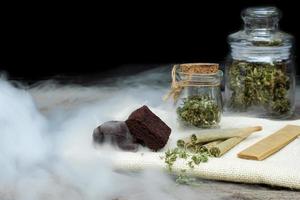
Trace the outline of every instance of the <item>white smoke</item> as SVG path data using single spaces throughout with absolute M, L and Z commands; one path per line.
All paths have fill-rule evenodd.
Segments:
M 115 172 L 110 164 L 110 160 L 117 150 L 109 147 L 95 148 L 92 142 L 92 135 L 93 129 L 102 123 L 109 120 L 124 120 L 135 109 L 144 104 L 151 106 L 169 125 L 173 126 L 174 116 L 164 114 L 171 108 L 168 104 L 162 103 L 161 98 L 168 88 L 168 73 L 161 73 L 161 69 L 120 80 L 115 79 L 115 83 L 90 87 L 57 85 L 52 82 L 46 82 L 29 89 L 16 88 L 10 83 L 2 78 L 0 84 L 0 199 L 9 200 L 69 200 L 110 200 L 117 199 L 121 200 L 180 199 L 199 199 L 198 190 L 185 186 L 178 186 L 171 177 L 158 171 L 147 171 L 136 173 Z M 200 198 L 207 199 L 208 197 L 202 194 Z

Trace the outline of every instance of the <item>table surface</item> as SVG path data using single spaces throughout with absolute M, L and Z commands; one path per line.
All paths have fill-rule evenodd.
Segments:
M 208 199 L 239 199 L 243 200 L 258 199 L 266 200 L 271 199 L 300 199 L 300 191 L 295 191 L 283 188 L 275 188 L 270 186 L 262 185 L 257 185 L 234 183 L 218 181 L 202 180 L 197 180 L 201 185 L 196 187 L 192 186 L 188 186 L 195 191 L 195 194 L 207 194 Z M 130 84 L 134 85 L 137 83 L 134 81 L 140 81 L 140 78 L 135 79 L 135 74 L 128 79 L 127 76 L 129 75 L 117 77 L 112 78 L 108 76 L 102 75 L 107 78 L 93 78 L 89 79 L 88 77 L 76 79 L 79 83 L 91 83 L 90 85 L 96 84 L 108 87 L 121 80 L 121 84 Z M 170 76 L 162 76 L 154 77 L 161 74 L 168 74 L 170 67 L 165 67 L 163 68 L 158 68 L 154 69 L 153 76 L 150 80 L 152 84 L 156 83 L 161 84 L 170 84 L 170 78 L 164 78 Z M 36 99 L 39 104 L 40 109 L 45 109 L 46 102 L 38 99 L 43 96 L 34 86 L 31 90 L 31 92 Z M 297 101 L 296 113 L 300 113 L 300 97 L 298 94 L 296 103 Z M 62 102 L 52 102 L 53 106 L 61 104 L 65 104 L 65 99 L 61 99 Z M 297 89 L 297 93 L 300 94 L 300 88 L 298 85 Z M 74 103 L 78 104 L 78 102 L 70 101 L 67 104 Z M 187 187 L 185 186 L 178 186 L 181 187 Z M 130 79 L 131 81 L 125 81 Z M 90 80 L 85 82 L 84 80 Z
M 283 200 L 294 199 L 300 199 L 300 192 L 281 188 L 273 188 L 269 186 L 245 184 L 225 182 L 202 180 L 198 181 L 202 184 L 199 186 L 194 188 L 194 190 L 198 190 L 200 194 L 201 193 L 205 193 L 209 194 L 214 199 L 220 199 L 225 200 L 229 199 L 248 200 L 258 199 L 259 200 L 279 199 Z

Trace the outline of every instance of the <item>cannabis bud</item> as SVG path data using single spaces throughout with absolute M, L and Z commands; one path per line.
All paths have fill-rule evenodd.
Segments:
M 291 103 L 288 94 L 290 87 L 290 80 L 289 76 L 287 72 L 287 63 L 285 62 L 266 63 L 260 62 L 250 62 L 234 60 L 229 67 L 228 78 L 228 88 L 231 92 L 231 96 L 229 98 L 229 106 L 232 110 L 239 111 L 247 111 L 254 106 L 264 108 L 270 115 L 274 116 L 278 116 L 289 113 L 291 110 Z
M 197 95 L 199 96 L 195 96 L 187 98 L 183 100 L 183 104 L 177 108 L 177 113 L 180 119 L 186 124 L 202 128 L 207 128 L 215 126 L 219 123 L 221 115 L 221 111 L 222 109 L 220 105 L 218 105 L 217 101 L 205 95 Z

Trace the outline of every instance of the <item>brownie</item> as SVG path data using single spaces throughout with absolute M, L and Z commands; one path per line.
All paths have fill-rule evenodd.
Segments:
M 121 121 L 109 121 L 102 124 L 95 129 L 94 128 L 93 136 L 94 142 L 98 143 L 100 144 L 105 142 L 110 143 L 113 145 L 116 145 L 123 150 L 133 151 L 137 151 L 138 149 L 138 145 L 139 145 L 132 136 L 129 131 L 125 122 Z
M 157 116 L 146 106 L 145 105 L 140 108 L 131 113 L 131 114 L 126 121 L 125 121 L 131 134 L 137 141 L 141 142 L 147 146 L 149 148 L 155 151 L 159 150 L 165 146 L 169 138 L 171 131 L 171 129 Z

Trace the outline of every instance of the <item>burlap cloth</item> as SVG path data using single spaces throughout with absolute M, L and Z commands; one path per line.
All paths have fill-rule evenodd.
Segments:
M 300 139 L 298 138 L 281 150 L 272 156 L 262 161 L 245 160 L 237 157 L 237 153 L 260 140 L 270 134 L 278 130 L 287 124 L 300 125 L 300 120 L 280 121 L 275 121 L 255 118 L 226 116 L 228 117 L 223 117 L 221 124 L 221 128 L 226 128 L 243 127 L 259 125 L 263 126 L 263 130 L 261 132 L 252 135 L 220 158 L 211 158 L 207 163 L 203 163 L 191 170 L 181 161 L 176 162 L 174 166 L 174 171 L 177 172 L 181 169 L 187 169 L 190 174 L 196 177 L 208 179 L 247 183 L 264 184 L 286 187 L 296 189 L 300 189 Z M 160 157 L 164 155 L 164 151 L 174 146 L 180 132 L 179 129 L 172 127 L 174 131 L 172 133 L 169 141 L 166 147 L 161 151 L 156 153 L 148 152 L 129 153 L 123 152 L 119 152 L 114 158 L 114 164 L 117 169 L 128 169 L 135 170 L 151 168 L 156 168 L 165 169 L 165 165 L 163 160 Z

